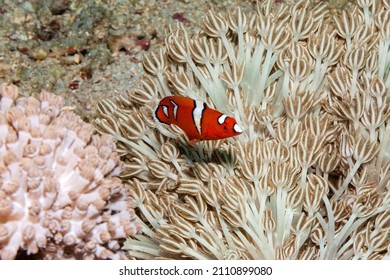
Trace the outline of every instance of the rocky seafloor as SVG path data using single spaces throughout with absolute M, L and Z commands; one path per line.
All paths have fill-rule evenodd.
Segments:
M 182 23 L 192 33 L 199 30 L 204 16 L 209 11 L 227 11 L 238 6 L 245 12 L 252 12 L 256 10 L 256 1 L 247 0 L 209 1 L 204 0 L 198 1 L 181 0 L 147 1 L 121 0 L 117 1 L 89 0 L 85 1 L 75 0 L 32 0 L 28 1 L 0 0 L 0 82 L 9 82 L 19 86 L 24 95 L 36 96 L 44 89 L 64 97 L 68 106 L 73 106 L 77 113 L 87 120 L 95 118 L 95 107 L 98 100 L 120 94 L 134 87 L 143 71 L 141 62 L 144 52 L 156 50 L 163 45 L 167 28 Z M 349 1 L 328 1 L 331 10 L 338 12 L 345 8 Z M 293 3 L 294 1 L 275 1 L 275 3 Z

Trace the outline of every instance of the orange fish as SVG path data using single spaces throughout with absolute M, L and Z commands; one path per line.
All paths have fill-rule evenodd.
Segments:
M 194 100 L 190 98 L 178 96 L 168 96 L 161 100 L 159 104 L 154 111 L 154 118 L 159 123 L 169 125 L 174 124 L 180 127 L 187 135 L 190 141 L 203 140 L 215 140 L 227 138 L 241 134 L 243 131 L 234 119 L 216 110 L 210 108 L 203 102 Z

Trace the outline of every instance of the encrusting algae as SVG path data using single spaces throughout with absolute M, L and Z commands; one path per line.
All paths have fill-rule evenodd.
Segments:
M 86 123 L 78 116 L 63 106 L 63 99 L 48 92 L 42 92 L 38 100 L 32 97 L 19 97 L 19 89 L 13 85 L 1 84 L 0 89 L 0 259 L 14 259 L 18 254 L 33 255 L 37 254 L 39 258 L 50 259 L 125 259 L 125 252 L 120 249 L 126 236 L 138 234 L 139 226 L 135 221 L 134 211 L 131 207 L 131 197 L 118 177 L 123 167 L 110 136 L 94 134 L 92 125 Z
M 169 30 L 164 47 L 145 56 L 143 63 L 147 73 L 138 88 L 113 100 L 100 101 L 96 126 L 99 131 L 113 135 L 117 142 L 117 151 L 124 161 L 123 179 L 128 183 L 133 194 L 137 220 L 142 226 L 142 233 L 127 239 L 124 248 L 132 259 L 381 259 L 390 257 L 390 174 L 390 129 L 389 125 L 390 65 L 390 5 L 388 1 L 358 0 L 358 5 L 335 16 L 330 16 L 324 4 L 313 5 L 308 1 L 301 1 L 293 6 L 274 5 L 269 1 L 259 4 L 257 15 L 246 15 L 237 8 L 234 14 L 219 14 L 211 12 L 205 17 L 202 31 L 190 37 L 182 26 Z M 233 117 L 244 130 L 243 134 L 226 140 L 199 142 L 188 146 L 186 135 L 176 126 L 161 127 L 152 119 L 152 111 L 162 98 L 171 95 L 190 97 Z

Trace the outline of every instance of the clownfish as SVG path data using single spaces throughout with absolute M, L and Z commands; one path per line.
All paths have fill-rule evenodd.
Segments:
M 208 107 L 204 102 L 194 100 L 188 97 L 174 96 L 169 96 L 162 99 L 154 110 L 153 114 L 154 118 L 158 123 L 168 125 L 174 124 L 180 127 L 187 135 L 190 141 L 203 140 L 215 140 L 227 138 L 241 134 L 243 131 L 234 119 L 218 111 Z

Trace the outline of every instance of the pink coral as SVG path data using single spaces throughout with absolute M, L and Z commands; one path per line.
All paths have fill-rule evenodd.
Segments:
M 115 151 L 115 145 L 108 135 L 99 136 L 95 134 L 91 125 L 84 122 L 70 110 L 62 110 L 63 99 L 48 92 L 43 92 L 40 96 L 40 101 L 32 97 L 18 97 L 18 90 L 17 86 L 2 84 L 0 88 L 0 259 L 14 259 L 20 249 L 25 250 L 27 255 L 41 253 L 43 258 L 105 259 L 109 258 L 116 259 L 125 257 L 120 242 L 129 235 L 135 235 L 139 230 L 139 226 L 134 220 L 134 212 L 130 205 L 131 196 L 125 192 L 125 187 L 117 176 L 122 170 L 122 163 Z

